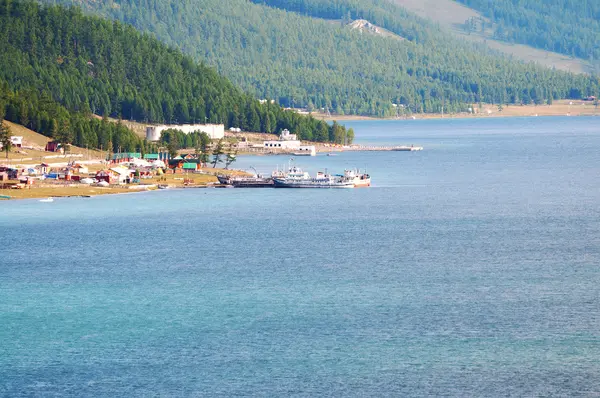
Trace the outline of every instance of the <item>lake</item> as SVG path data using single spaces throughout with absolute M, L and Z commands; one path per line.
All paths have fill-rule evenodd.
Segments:
M 46 204 L 36 200 L 0 201 L 0 396 L 440 396 L 599 396 L 600 384 L 600 117 L 542 117 L 350 122 L 360 143 L 378 145 L 421 145 L 423 152 L 352 152 L 295 159 L 295 163 L 309 171 L 340 172 L 349 167 L 366 168 L 373 180 L 372 188 L 346 190 L 212 189 L 173 190 L 89 198 L 64 198 Z M 266 173 L 289 162 L 288 156 L 241 157 L 234 166 Z

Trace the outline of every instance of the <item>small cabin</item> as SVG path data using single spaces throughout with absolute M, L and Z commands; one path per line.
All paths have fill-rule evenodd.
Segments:
M 23 137 L 21 136 L 11 136 L 10 139 L 11 142 L 13 147 L 20 148 L 22 147 L 23 141 Z
M 62 154 L 63 150 L 62 145 L 58 142 L 54 141 L 51 141 L 47 143 L 45 147 L 45 151 L 50 152 L 61 152 Z

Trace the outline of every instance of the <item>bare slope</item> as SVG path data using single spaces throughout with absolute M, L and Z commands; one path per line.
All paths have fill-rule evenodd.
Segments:
M 541 65 L 575 73 L 588 73 L 591 69 L 589 64 L 583 60 L 552 52 L 540 50 L 526 45 L 511 44 L 493 39 L 490 28 L 482 32 L 468 34 L 462 29 L 462 25 L 470 18 L 481 18 L 490 24 L 490 21 L 474 10 L 452 0 L 390 0 L 422 17 L 429 18 L 441 26 L 449 29 L 456 35 L 466 40 L 484 43 L 491 48 L 513 56 L 518 59 L 528 62 L 535 62 Z
M 51 139 L 45 136 L 35 132 L 21 125 L 4 120 L 3 124 L 9 127 L 11 136 L 23 136 L 23 148 L 12 148 L 8 158 L 17 160 L 22 159 L 29 159 L 41 161 L 47 157 L 52 156 L 52 161 L 56 162 L 55 157 L 59 153 L 45 152 L 45 146 Z M 80 148 L 73 145 L 70 148 L 69 154 L 80 154 L 84 156 L 77 158 L 86 160 L 89 158 L 104 158 L 107 154 L 96 150 L 88 150 L 84 148 Z M 0 152 L 0 164 L 5 158 L 5 152 Z
M 375 25 L 364 19 L 359 19 L 354 21 L 353 21 L 347 25 L 350 29 L 359 31 L 368 34 L 400 40 L 404 40 L 404 38 L 390 31 L 379 26 Z

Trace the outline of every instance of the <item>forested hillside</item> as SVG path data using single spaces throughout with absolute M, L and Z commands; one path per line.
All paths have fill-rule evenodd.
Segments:
M 153 0 L 94 1 L 90 0 L 44 0 L 83 5 L 84 10 L 127 22 L 167 43 L 178 46 L 187 53 L 213 66 L 245 90 L 261 98 L 277 100 L 282 106 L 320 108 L 343 114 L 361 114 L 388 116 L 400 109 L 404 112 L 440 112 L 443 106 L 446 112 L 465 111 L 473 102 L 506 103 L 540 103 L 560 98 L 576 98 L 597 92 L 597 82 L 585 76 L 578 76 L 523 64 L 494 55 L 483 47 L 478 48 L 452 38 L 433 25 L 383 0 L 298 0 L 292 1 L 266 0 L 255 3 L 244 0 Z M 407 40 L 397 40 L 363 34 L 345 27 L 345 23 L 357 18 L 364 18 L 401 36 Z M 393 103 L 405 106 L 393 108 Z
M 335 133 L 327 124 L 268 103 L 262 104 L 237 88 L 210 68 L 197 63 L 177 50 L 171 49 L 150 36 L 140 34 L 133 27 L 95 17 L 84 16 L 79 9 L 56 6 L 42 7 L 38 3 L 0 0 L 0 104 L 8 120 L 18 122 L 38 132 L 81 146 L 128 149 L 141 144 L 134 134 L 123 126 L 117 126 L 103 134 L 98 130 L 107 126 L 89 116 L 93 114 L 150 122 L 204 122 L 223 123 L 250 131 L 276 132 L 286 128 L 298 133 L 302 138 L 323 141 L 335 139 L 341 142 L 345 138 L 334 136 L 346 133 L 341 125 Z
M 531 46 L 586 59 L 595 60 L 600 60 L 600 2 L 591 0 L 456 0 L 479 11 L 494 23 L 493 29 L 495 37 L 506 41 L 527 44 Z
M 68 148 L 68 144 L 73 144 L 80 147 L 113 151 L 144 151 L 145 142 L 133 132 L 120 123 L 111 123 L 106 119 L 100 120 L 82 112 L 76 112 L 70 111 L 53 99 L 51 95 L 45 90 L 40 91 L 34 87 L 16 91 L 11 90 L 5 82 L 0 81 L 0 121 L 4 119 L 22 125 L 63 144 Z

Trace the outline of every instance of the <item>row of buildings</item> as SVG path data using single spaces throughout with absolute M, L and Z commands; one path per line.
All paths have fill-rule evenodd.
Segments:
M 204 132 L 208 134 L 211 139 L 220 139 L 224 137 L 225 130 L 223 124 L 192 124 L 190 125 L 166 125 L 148 126 L 146 129 L 146 140 L 155 142 L 160 140 L 161 134 L 164 130 L 171 129 L 180 130 L 185 134 L 189 134 L 193 132 Z M 291 152 L 300 155 L 313 155 L 317 152 L 313 145 L 302 145 L 296 134 L 292 134 L 289 130 L 284 129 L 277 140 L 268 140 L 264 141 L 261 147 L 267 150 L 283 152 Z M 232 128 L 231 132 L 240 132 L 240 130 Z

